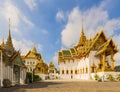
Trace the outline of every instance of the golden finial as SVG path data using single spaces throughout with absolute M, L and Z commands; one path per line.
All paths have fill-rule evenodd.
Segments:
M 82 34 L 84 34 L 84 27 L 83 23 L 84 21 L 82 16 Z
M 34 44 L 34 48 L 33 46 L 32 52 L 37 53 L 36 46 L 35 42 Z
M 54 65 L 52 61 L 51 61 L 49 65 L 50 67 L 54 67 Z
M 102 32 L 104 31 L 105 24 L 103 24 L 101 28 Z
M 10 27 L 10 17 L 9 20 L 9 28 L 8 32 L 9 30 L 8 34 L 8 38 L 11 39 Z
M 10 29 L 10 17 L 9 19 L 9 31 Z

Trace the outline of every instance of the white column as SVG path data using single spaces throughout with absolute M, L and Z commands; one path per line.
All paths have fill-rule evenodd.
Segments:
M 9 80 L 9 74 L 10 70 L 9 69 L 9 64 L 7 67 L 7 71 L 8 73 L 7 77 Z
M 88 79 L 90 79 L 90 58 L 87 58 L 88 66 Z
M 4 85 L 2 84 L 3 78 L 3 72 L 2 67 L 3 69 L 2 62 L 3 64 L 2 54 L 2 50 L 1 52 L 1 87 Z

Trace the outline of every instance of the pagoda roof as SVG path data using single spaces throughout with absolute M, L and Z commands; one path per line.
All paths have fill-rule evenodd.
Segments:
M 112 39 L 112 38 L 106 42 L 101 46 L 99 48 L 95 55 L 97 56 L 98 55 L 106 51 L 108 52 L 109 51 L 109 52 L 113 51 L 114 53 L 118 52 L 117 45 L 116 47 Z M 110 53 L 106 53 L 108 54 Z M 110 48 L 111 48 L 111 49 L 110 50 Z
M 98 56 L 96 55 L 102 54 L 105 50 L 107 54 L 105 55 L 109 55 L 111 53 L 108 53 L 112 50 L 115 54 L 118 50 L 117 47 L 114 43 L 112 39 L 108 40 L 103 31 L 103 28 L 102 31 L 100 33 L 96 33 L 96 35 L 92 38 L 94 39 L 86 39 L 84 40 L 84 44 L 80 45 L 79 43 L 76 47 L 75 45 L 74 47 L 67 50 L 63 50 L 58 52 L 58 62 L 63 61 L 63 63 L 66 59 L 70 59 L 74 60 L 74 58 L 82 58 L 88 56 L 88 54 L 89 54 L 91 50 L 93 50 L 97 51 L 95 55 Z M 84 35 L 84 33 L 82 30 L 82 35 Z M 80 43 L 80 40 L 79 41 Z

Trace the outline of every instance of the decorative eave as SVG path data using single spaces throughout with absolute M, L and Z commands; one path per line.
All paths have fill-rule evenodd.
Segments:
M 27 57 L 31 52 L 30 50 L 25 56 L 26 59 Z
M 107 38 L 104 33 L 103 30 L 99 33 L 96 33 L 95 37 L 92 39 L 92 44 L 91 45 L 86 52 L 88 54 L 95 44 L 95 43 L 102 34 L 103 36 L 104 37 L 106 41 L 108 41 Z
M 112 38 L 106 42 L 101 46 L 100 47 L 98 51 L 96 52 L 95 56 L 99 55 L 106 51 L 108 48 L 106 47 L 111 46 L 112 46 L 113 49 L 112 49 L 114 53 L 118 52 L 118 50 L 113 41 Z
M 19 52 L 18 50 L 10 59 L 10 62 L 15 65 L 26 68 L 25 64 L 24 64 Z M 19 57 L 21 61 L 22 65 L 20 64 L 16 64 L 15 61 L 16 57 Z

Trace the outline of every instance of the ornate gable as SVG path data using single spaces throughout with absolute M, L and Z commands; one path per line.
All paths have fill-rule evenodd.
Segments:
M 42 58 L 41 54 L 37 53 L 36 47 L 35 46 L 31 49 L 33 50 L 31 50 L 26 54 L 25 58 L 30 58 L 37 59 L 41 59 Z
M 116 47 L 112 39 L 112 38 L 106 42 L 101 46 L 100 47 L 96 53 L 96 56 L 103 53 L 104 52 L 107 54 L 105 55 L 110 55 L 112 53 L 116 54 L 114 53 L 118 52 L 117 45 Z
M 107 39 L 103 31 L 100 32 L 100 33 L 95 36 L 97 37 L 94 37 L 93 41 L 92 50 L 98 50 L 99 47 L 104 44 L 107 40 Z
M 19 51 L 15 53 L 10 59 L 11 62 L 15 65 L 16 65 L 20 66 L 25 67 L 24 63 L 20 55 Z
M 33 54 L 30 50 L 25 57 L 28 58 L 36 58 L 36 56 L 34 52 Z

